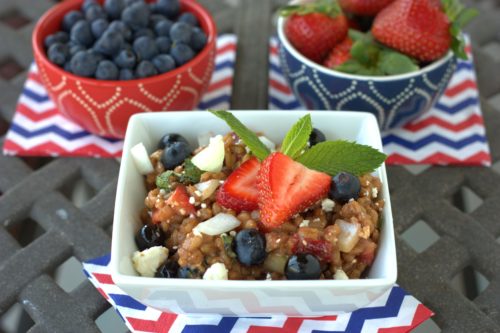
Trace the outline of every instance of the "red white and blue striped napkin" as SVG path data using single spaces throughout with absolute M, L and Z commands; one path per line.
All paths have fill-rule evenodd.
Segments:
M 61 114 L 50 99 L 38 74 L 37 68 L 34 64 L 31 68 L 10 127 L 5 139 L 3 150 L 7 155 L 65 156 L 110 157 L 120 157 L 122 152 L 123 140 L 103 138 L 88 132 Z M 226 34 L 218 37 L 214 72 L 209 86 L 198 107 L 202 110 L 212 108 L 229 109 L 236 50 L 236 35 Z
M 161 332 L 204 333 L 297 333 L 321 332 L 326 333 L 403 333 L 408 332 L 432 316 L 433 312 L 398 286 L 395 286 L 385 294 L 368 306 L 351 313 L 313 318 L 303 318 L 280 316 L 273 316 L 261 318 L 247 318 L 215 316 L 195 317 L 165 313 L 143 305 L 123 292 L 120 288 L 115 285 L 109 271 L 109 264 L 110 256 L 108 255 L 84 263 L 84 273 L 97 289 L 117 311 L 129 329 L 133 332 L 146 332 L 157 333 Z
M 392 130 L 382 133 L 384 151 L 388 156 L 386 163 L 392 164 L 481 165 L 491 166 L 491 158 L 481 111 L 475 73 L 473 65 L 470 40 L 466 49 L 470 59 L 466 61 L 459 60 L 456 71 L 449 84 L 444 94 L 433 108 L 429 112 L 402 128 Z M 303 108 L 293 94 L 286 81 L 281 70 L 278 53 L 278 38 L 272 38 L 270 44 L 269 97 L 269 109 L 290 110 Z

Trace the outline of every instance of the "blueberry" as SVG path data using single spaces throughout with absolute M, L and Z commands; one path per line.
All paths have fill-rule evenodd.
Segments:
M 95 20 L 91 23 L 91 28 L 93 35 L 96 39 L 100 38 L 102 35 L 107 29 L 109 25 L 108 21 L 102 18 Z
M 157 23 L 154 28 L 157 35 L 160 36 L 164 36 L 169 37 L 170 33 L 170 31 L 174 23 L 171 21 L 167 19 L 166 19 Z
M 177 21 L 180 22 L 184 22 L 194 27 L 199 25 L 198 19 L 191 13 L 187 12 L 180 15 Z
M 86 51 L 79 51 L 72 57 L 71 62 L 71 69 L 74 74 L 79 76 L 88 77 L 93 77 L 97 68 L 98 61 L 96 57 L 93 53 Z
M 107 19 L 107 16 L 104 10 L 101 6 L 97 5 L 92 5 L 94 6 L 89 6 L 85 12 L 85 18 L 89 21 L 93 21 L 99 19 Z
M 195 54 L 193 50 L 188 46 L 184 44 L 180 43 L 175 43 L 172 47 L 170 52 L 175 61 L 177 66 L 180 66 L 186 63 L 193 58 Z
M 157 13 L 164 15 L 167 17 L 172 19 L 177 17 L 179 15 L 180 11 L 180 4 L 179 0 L 158 0 L 156 8 Z
M 154 39 L 156 36 L 154 32 L 150 29 L 146 28 L 144 28 L 137 30 L 134 34 L 134 39 L 137 39 L 141 37 L 146 36 Z
M 98 65 L 95 75 L 96 79 L 103 80 L 117 80 L 119 77 L 119 70 L 117 66 L 112 61 L 108 60 L 102 60 Z
M 266 258 L 266 242 L 264 236 L 256 229 L 242 229 L 235 237 L 233 245 L 235 253 L 237 254 L 238 260 L 241 264 L 249 266 L 261 264 Z
M 69 61 L 65 63 L 63 68 L 64 68 L 65 71 L 71 73 L 72 73 L 71 65 L 71 61 L 70 63 Z
M 173 260 L 167 260 L 167 262 L 159 267 L 156 273 L 155 272 L 155 277 L 166 278 L 176 278 L 178 274 L 179 266 L 177 262 Z
M 158 49 L 159 53 L 168 54 L 170 50 L 171 44 L 171 42 L 169 38 L 164 36 L 159 36 L 161 37 L 157 37 L 155 41 Z
M 119 80 L 131 80 L 135 79 L 134 72 L 130 69 L 121 69 L 119 73 Z
M 163 21 L 168 19 L 164 16 L 160 14 L 152 14 L 149 19 L 150 20 L 149 25 L 153 30 L 157 23 Z
M 66 32 L 60 31 L 46 37 L 44 42 L 45 46 L 47 49 L 52 45 L 56 43 L 60 43 L 63 44 L 68 42 L 69 40 L 69 36 Z
M 114 20 L 116 21 L 111 22 L 108 28 L 109 31 L 117 32 L 121 34 L 124 38 L 125 40 L 129 41 L 131 40 L 133 35 L 131 30 L 130 29 L 124 22 L 119 20 Z
M 152 61 L 159 73 L 165 73 L 172 70 L 176 67 L 174 59 L 169 55 L 165 54 L 161 54 L 154 57 Z
M 135 3 L 144 3 L 144 0 L 125 0 L 125 5 L 126 7 L 130 6 Z
M 94 38 L 91 29 L 90 23 L 86 21 L 82 20 L 75 23 L 71 30 L 71 40 L 78 44 L 82 45 L 86 47 L 90 47 L 94 42 Z
M 64 31 L 69 32 L 70 32 L 73 25 L 77 22 L 84 19 L 84 16 L 82 12 L 76 10 L 72 10 L 65 15 L 62 22 L 62 27 Z
M 190 146 L 185 142 L 174 142 L 168 146 L 164 149 L 161 157 L 161 161 L 164 167 L 168 170 L 173 169 L 184 162 L 185 159 L 190 156 L 191 152 Z
M 288 259 L 285 270 L 285 274 L 288 280 L 308 280 L 319 279 L 321 274 L 321 268 L 319 260 L 315 256 L 311 254 L 298 253 L 298 254 L 292 256 Z
M 98 4 L 97 0 L 85 0 L 81 8 L 84 12 L 85 11 L 92 6 L 97 5 L 98 5 Z
M 309 137 L 308 143 L 309 141 L 309 146 L 311 147 L 321 142 L 327 141 L 325 136 L 321 131 L 316 128 L 313 128 L 313 129 Z
M 97 64 L 98 63 L 106 58 L 105 57 L 105 56 L 99 52 L 92 48 L 87 51 L 97 60 Z
M 199 28 L 195 27 L 192 33 L 190 45 L 195 52 L 198 52 L 203 49 L 207 42 L 207 36 L 204 31 Z
M 73 44 L 69 46 L 69 50 L 70 56 L 72 56 L 76 54 L 76 53 L 80 51 L 84 51 L 87 49 L 81 45 L 77 44 Z
M 148 5 L 150 9 L 150 12 L 153 13 L 157 13 L 157 4 L 154 2 L 150 3 Z
M 158 144 L 158 149 L 163 149 L 177 142 L 183 142 L 188 145 L 188 141 L 181 135 L 176 133 L 168 133 L 163 136 L 160 140 Z
M 133 69 L 135 66 L 137 62 L 137 58 L 134 52 L 130 50 L 124 49 L 122 49 L 114 59 L 114 61 L 120 68 L 125 69 Z
M 105 0 L 104 4 L 104 8 L 107 14 L 110 18 L 111 19 L 116 19 L 120 18 L 121 14 L 125 7 L 125 1 L 123 0 Z
M 135 236 L 135 241 L 137 246 L 140 251 L 142 251 L 151 247 L 164 245 L 165 236 L 161 228 L 156 225 L 144 225 Z
M 333 199 L 341 203 L 347 202 L 351 199 L 358 199 L 361 187 L 359 179 L 356 176 L 346 172 L 341 172 L 333 177 L 329 193 L 329 196 Z
M 158 73 L 153 63 L 147 60 L 142 60 L 136 68 L 135 73 L 135 77 L 138 78 L 144 78 L 153 76 L 158 74 Z
M 68 59 L 70 54 L 69 52 L 69 48 L 66 44 L 58 43 L 53 43 L 48 50 L 47 54 L 50 61 L 55 64 L 61 66 L 65 64 Z
M 133 44 L 133 48 L 136 53 L 141 60 L 149 60 L 155 57 L 158 53 L 158 49 L 156 45 L 155 40 L 150 37 L 144 36 L 135 40 Z
M 184 267 L 180 267 L 177 273 L 177 277 L 179 278 L 188 279 L 198 279 L 202 278 L 202 275 L 200 271 L 196 268 Z
M 173 43 L 174 42 L 178 42 L 188 44 L 191 40 L 192 31 L 192 27 L 188 24 L 183 22 L 176 22 L 171 27 L 169 35 Z
M 123 11 L 121 17 L 122 21 L 124 22 L 134 30 L 138 30 L 147 27 L 149 21 L 149 17 L 150 13 L 149 6 L 142 2 L 134 3 Z
M 94 46 L 95 50 L 103 54 L 103 55 L 112 56 L 116 54 L 121 50 L 124 43 L 124 39 L 122 35 L 118 32 L 114 31 L 109 31 L 109 28 L 97 41 Z

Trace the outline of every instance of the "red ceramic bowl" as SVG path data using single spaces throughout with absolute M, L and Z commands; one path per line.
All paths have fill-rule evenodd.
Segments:
M 206 32 L 208 39 L 206 47 L 186 64 L 170 72 L 145 79 L 139 79 L 127 81 L 104 81 L 76 76 L 51 63 L 47 58 L 44 46 L 45 37 L 59 30 L 61 21 L 66 13 L 74 9 L 79 9 L 84 0 L 66 0 L 48 11 L 38 22 L 33 33 L 32 41 L 35 59 L 40 75 L 49 94 L 59 110 L 68 117 L 92 133 L 107 137 L 122 138 L 124 137 L 129 118 L 135 113 L 157 111 L 192 110 L 197 106 L 202 95 L 208 86 L 214 67 L 216 32 L 215 24 L 210 14 L 201 6 L 194 1 L 186 0 L 181 0 L 181 11 L 188 11 L 194 14 L 199 21 L 202 29 Z

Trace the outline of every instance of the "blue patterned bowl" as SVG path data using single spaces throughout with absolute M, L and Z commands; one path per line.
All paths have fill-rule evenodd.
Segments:
M 278 24 L 279 52 L 281 66 L 285 76 L 293 92 L 303 106 L 310 110 L 330 110 L 363 111 L 372 113 L 377 117 L 380 128 L 384 130 L 402 126 L 429 110 L 445 90 L 455 70 L 456 60 L 451 51 L 439 60 L 427 66 L 416 72 L 400 75 L 382 77 L 353 75 L 331 70 L 308 59 L 297 51 L 290 43 L 286 37 L 284 31 L 285 18 L 279 17 Z

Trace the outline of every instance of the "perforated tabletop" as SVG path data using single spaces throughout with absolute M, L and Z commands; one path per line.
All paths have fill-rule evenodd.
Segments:
M 493 168 L 477 167 L 441 167 L 419 168 L 389 167 L 389 178 L 397 236 L 399 275 L 398 283 L 436 312 L 433 325 L 445 332 L 500 332 L 500 146 L 500 4 L 500 0 L 469 1 L 481 11 L 480 17 L 468 28 L 473 41 L 482 105 L 494 164 Z M 61 285 L 55 278 L 58 268 L 71 260 L 83 261 L 109 252 L 114 198 L 119 164 L 113 160 L 62 158 L 21 158 L 0 156 L 0 323 L 16 304 L 21 304 L 23 311 L 18 332 L 65 332 L 77 327 L 80 332 L 99 332 L 96 320 L 109 307 L 101 295 L 85 280 L 72 288 Z M 265 109 L 267 105 L 268 39 L 273 32 L 273 14 L 284 1 L 254 0 L 203 0 L 203 4 L 214 14 L 220 32 L 235 32 L 238 36 L 237 59 L 232 101 L 233 109 Z M 48 0 L 0 0 L 0 133 L 2 142 L 32 59 L 30 43 L 31 32 L 38 17 L 54 3 Z M 412 242 L 412 235 L 424 231 L 426 241 Z

